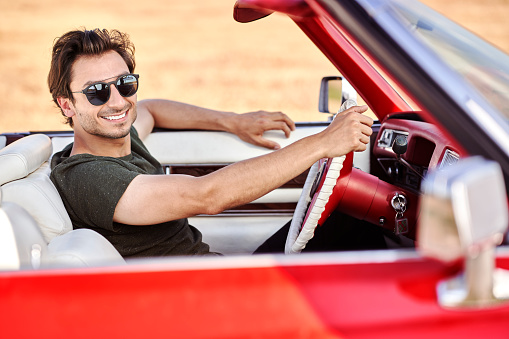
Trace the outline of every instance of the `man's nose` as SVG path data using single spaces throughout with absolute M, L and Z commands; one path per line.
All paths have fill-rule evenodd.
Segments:
M 125 100 L 123 96 L 122 97 L 114 84 L 110 85 L 110 89 L 111 93 L 110 92 L 110 97 L 107 104 L 111 107 L 124 107 L 125 105 Z

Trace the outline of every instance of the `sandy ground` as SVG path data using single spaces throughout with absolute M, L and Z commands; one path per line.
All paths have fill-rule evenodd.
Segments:
M 67 31 L 78 27 L 95 28 L 116 28 L 129 33 L 136 46 L 137 71 L 142 77 L 138 98 L 163 97 L 217 109 L 239 112 L 261 109 L 285 111 L 296 121 L 325 120 L 325 115 L 317 113 L 318 90 L 320 78 L 325 75 L 333 75 L 338 73 L 290 19 L 277 14 L 251 24 L 238 24 L 232 18 L 233 0 L 206 0 L 194 1 L 158 0 L 147 2 L 106 1 L 90 0 L 84 1 L 40 0 L 0 0 L 0 73 L 3 78 L 0 82 L 0 133 L 16 131 L 58 130 L 65 129 L 59 111 L 54 106 L 47 88 L 46 80 L 53 40 Z M 503 49 L 509 52 L 509 0 L 425 0 L 424 2 Z

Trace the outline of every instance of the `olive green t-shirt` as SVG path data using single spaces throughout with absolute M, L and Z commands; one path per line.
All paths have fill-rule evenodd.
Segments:
M 162 167 L 158 161 L 150 154 L 140 139 L 135 129 L 131 127 L 131 154 L 121 158 L 97 156 L 86 154 L 81 154 L 70 156 L 73 144 L 66 146 L 62 151 L 55 154 L 51 161 L 51 179 L 60 194 L 75 229 L 88 228 L 98 232 L 111 242 L 123 257 L 208 254 L 209 246 L 202 242 L 202 237 L 199 231 L 188 223 L 187 219 L 181 219 L 148 226 L 136 226 L 118 223 L 113 221 L 113 217 L 116 206 L 128 186 L 137 175 L 142 174 L 164 175 Z M 173 198 L 168 195 L 167 199 Z

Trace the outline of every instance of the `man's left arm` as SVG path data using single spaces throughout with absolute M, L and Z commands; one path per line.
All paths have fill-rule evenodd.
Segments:
M 295 124 L 286 114 L 279 112 L 272 112 L 260 111 L 241 114 L 213 110 L 175 101 L 160 99 L 139 100 L 137 108 L 138 117 L 134 125 L 143 140 L 151 131 L 155 127 L 177 129 L 196 129 L 226 131 L 237 135 L 242 140 L 260 146 L 272 149 L 277 149 L 281 147 L 278 144 L 263 137 L 264 132 L 270 130 L 282 130 L 288 138 L 291 132 L 295 128 Z

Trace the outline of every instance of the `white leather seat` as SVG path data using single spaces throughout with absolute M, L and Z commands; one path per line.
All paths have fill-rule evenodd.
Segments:
M 44 162 L 48 160 L 52 151 L 51 139 L 47 136 L 42 134 L 35 134 L 20 139 L 1 149 L 0 150 L 0 168 L 2 169 L 0 172 L 0 186 L 8 182 L 22 178 L 28 175 L 41 166 Z
M 50 171 L 48 160 L 52 153 L 52 144 L 50 138 L 42 134 L 36 134 L 22 138 L 0 150 L 0 184 L 2 188 L 3 200 L 16 203 L 24 208 L 37 222 L 47 243 L 57 236 L 62 235 L 72 230 L 72 224 L 58 193 L 56 189 L 49 178 Z
M 65 234 L 73 229 L 72 224 L 59 195 L 56 189 L 49 178 L 50 170 L 48 162 L 44 162 L 39 168 L 25 177 L 2 185 L 3 195 L 3 200 L 16 203 L 26 209 L 29 213 L 37 222 L 47 243 L 51 241 L 56 237 Z M 0 167 L 2 166 L 0 158 Z
M 0 136 L 0 149 L 6 146 L 7 139 L 6 136 Z
M 0 207 L 5 206 L 3 222 L 6 225 L 3 230 L 9 234 L 8 227 L 14 228 L 11 235 L 15 241 L 21 262 L 19 268 L 27 267 L 25 251 L 32 252 L 31 245 L 25 244 L 25 240 L 38 238 L 35 234 L 40 234 L 43 240 L 44 246 L 38 241 L 28 241 L 41 247 L 41 266 L 95 266 L 103 264 L 121 264 L 125 262 L 116 249 L 102 236 L 91 230 L 72 230 L 72 224 L 61 199 L 55 187 L 49 178 L 50 170 L 48 161 L 52 153 L 52 144 L 50 138 L 42 134 L 35 134 L 23 138 L 5 147 L 0 150 L 0 182 L 1 202 Z
M 89 266 L 124 265 L 125 261 L 119 253 L 109 241 L 97 232 L 89 229 L 76 229 L 65 234 L 54 238 L 48 245 L 48 254 L 47 263 L 52 267 L 76 267 Z
M 13 203 L 4 202 L 0 208 L 0 270 L 35 269 L 46 266 L 46 261 L 48 249 L 45 241 L 34 219 L 21 207 Z
M 36 222 L 23 208 L 14 203 L 4 202 L 0 207 L 0 270 L 35 269 L 57 267 L 84 267 L 125 264 L 124 260 L 116 250 L 106 239 L 96 232 L 88 229 L 73 230 L 61 236 L 56 237 L 47 245 Z

